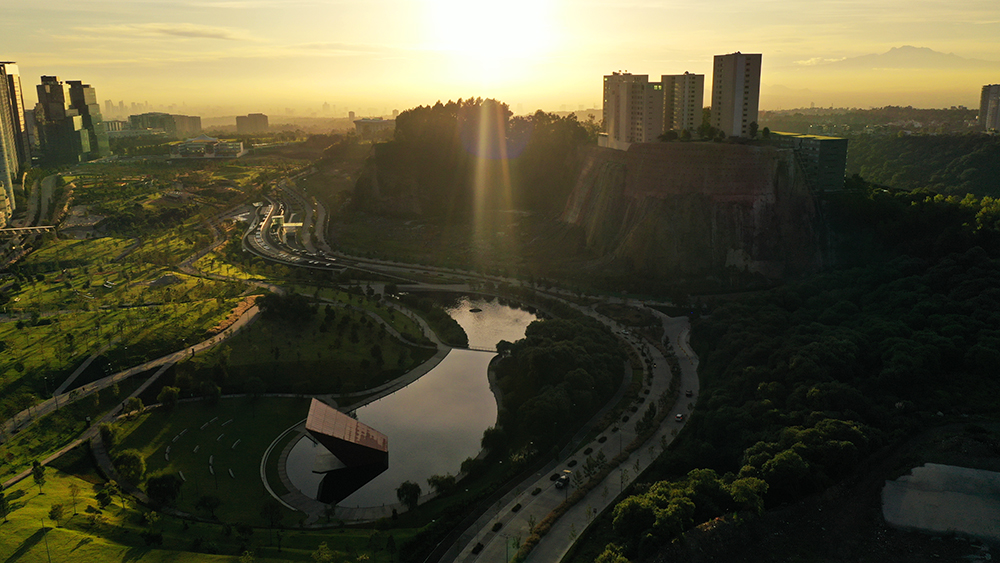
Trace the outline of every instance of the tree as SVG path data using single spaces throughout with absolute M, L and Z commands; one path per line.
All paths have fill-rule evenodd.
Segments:
M 125 500 L 125 495 L 124 491 L 120 485 L 114 480 L 110 480 L 105 484 L 104 489 L 110 497 L 117 495 L 120 499 L 121 505 L 123 509 L 126 507 Z
M 215 511 L 222 504 L 222 500 L 218 497 L 214 495 L 204 495 L 200 497 L 195 506 L 198 510 L 204 510 L 209 513 L 212 518 L 216 518 Z
M 254 563 L 256 560 L 253 554 L 249 550 L 245 550 L 238 560 L 238 563 Z
M 137 449 L 127 449 L 116 455 L 113 461 L 115 467 L 121 477 L 130 482 L 135 483 L 139 483 L 144 475 L 146 470 L 145 460 Z
M 42 494 L 42 486 L 46 483 L 45 474 L 45 466 L 41 465 L 36 459 L 32 464 L 32 477 L 35 483 L 39 488 L 39 494 Z
M 129 397 L 125 402 L 124 413 L 130 413 L 140 411 L 144 408 L 142 400 L 137 397 Z
M 157 401 L 167 409 L 173 409 L 176 405 L 179 399 L 180 393 L 179 387 L 165 386 L 161 390 L 157 397 Z
M 326 542 L 322 542 L 318 547 L 311 555 L 313 560 L 318 563 L 326 563 L 334 561 L 334 555 L 328 546 Z
M 69 485 L 69 491 L 72 503 L 74 515 L 77 514 L 76 507 L 78 497 L 81 489 L 75 482 Z
M 749 124 L 749 135 L 751 139 L 752 139 L 756 138 L 758 131 L 758 126 L 759 128 L 758 122 L 754 121 Z
M 769 140 L 771 136 L 771 132 L 769 128 L 768 127 L 764 127 L 762 131 L 762 138 L 765 140 Z
M 409 481 L 405 481 L 396 489 L 396 493 L 398 500 L 412 510 L 417 506 L 421 492 L 420 486 L 416 483 Z
M 146 485 L 146 491 L 151 500 L 162 505 L 169 505 L 173 503 L 179 494 L 183 481 L 175 474 L 170 473 L 148 478 Z
M 662 142 L 668 142 L 672 141 L 677 140 L 679 136 L 677 131 L 671 129 L 658 136 L 657 139 Z
M 454 476 L 446 474 L 447 475 L 433 475 L 427 479 L 428 485 L 440 494 L 448 493 L 455 485 L 456 481 Z
M 244 385 L 244 390 L 251 398 L 256 399 L 260 397 L 265 392 L 266 388 L 262 379 L 258 377 L 249 377 Z
M 64 506 L 58 503 L 51 505 L 48 515 L 49 519 L 55 522 L 58 528 L 61 520 L 65 514 Z
M 272 499 L 266 502 L 261 506 L 260 515 L 267 524 L 269 529 L 269 546 L 271 542 L 271 530 L 276 526 L 280 525 L 283 515 L 281 507 L 277 502 Z
M 99 432 L 102 440 L 106 448 L 110 450 L 112 448 L 117 445 L 119 434 L 118 427 L 109 423 L 101 423 L 99 427 Z

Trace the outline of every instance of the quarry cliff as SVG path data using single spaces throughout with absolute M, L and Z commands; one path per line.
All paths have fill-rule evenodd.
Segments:
M 583 228 L 587 245 L 592 251 L 639 274 L 668 277 L 697 277 L 747 272 L 774 278 L 814 271 L 821 265 L 815 201 L 793 152 L 769 146 L 716 143 L 635 143 L 626 151 L 594 147 L 588 148 L 580 174 L 560 220 Z

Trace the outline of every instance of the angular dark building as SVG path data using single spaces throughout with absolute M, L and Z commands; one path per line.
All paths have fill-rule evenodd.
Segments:
M 306 423 L 306 429 L 313 438 L 328 451 L 328 455 L 317 455 L 312 472 L 325 474 L 316 497 L 321 502 L 333 505 L 349 496 L 388 468 L 388 439 L 385 435 L 313 398 Z
M 41 157 L 44 161 L 55 164 L 71 164 L 99 158 L 110 154 L 107 134 L 96 98 L 96 92 L 93 87 L 78 81 L 70 81 L 65 85 L 56 76 L 41 76 L 41 84 L 37 86 L 38 102 L 35 114 Z
M 66 81 L 69 86 L 70 106 L 81 115 L 84 128 L 87 132 L 91 150 L 85 157 L 86 160 L 92 160 L 110 155 L 109 141 L 98 102 L 95 89 L 91 86 L 80 81 Z

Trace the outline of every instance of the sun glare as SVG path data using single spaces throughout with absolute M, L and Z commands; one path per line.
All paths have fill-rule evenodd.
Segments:
M 432 35 L 427 39 L 430 47 L 481 67 L 504 67 L 545 52 L 552 39 L 547 25 L 549 12 L 546 0 L 512 0 L 499 4 L 484 2 L 466 2 L 455 0 L 427 0 L 428 33 Z

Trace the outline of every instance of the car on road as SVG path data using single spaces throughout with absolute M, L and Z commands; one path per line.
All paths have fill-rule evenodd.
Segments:
M 692 390 L 688 390 L 685 392 L 685 396 L 688 397 L 693 397 L 693 392 Z
M 682 414 L 676 414 L 675 417 L 675 421 L 679 422 L 683 422 L 684 418 L 684 415 Z
M 568 486 L 570 481 L 570 472 L 567 470 L 556 480 L 555 485 L 555 489 L 562 489 Z

